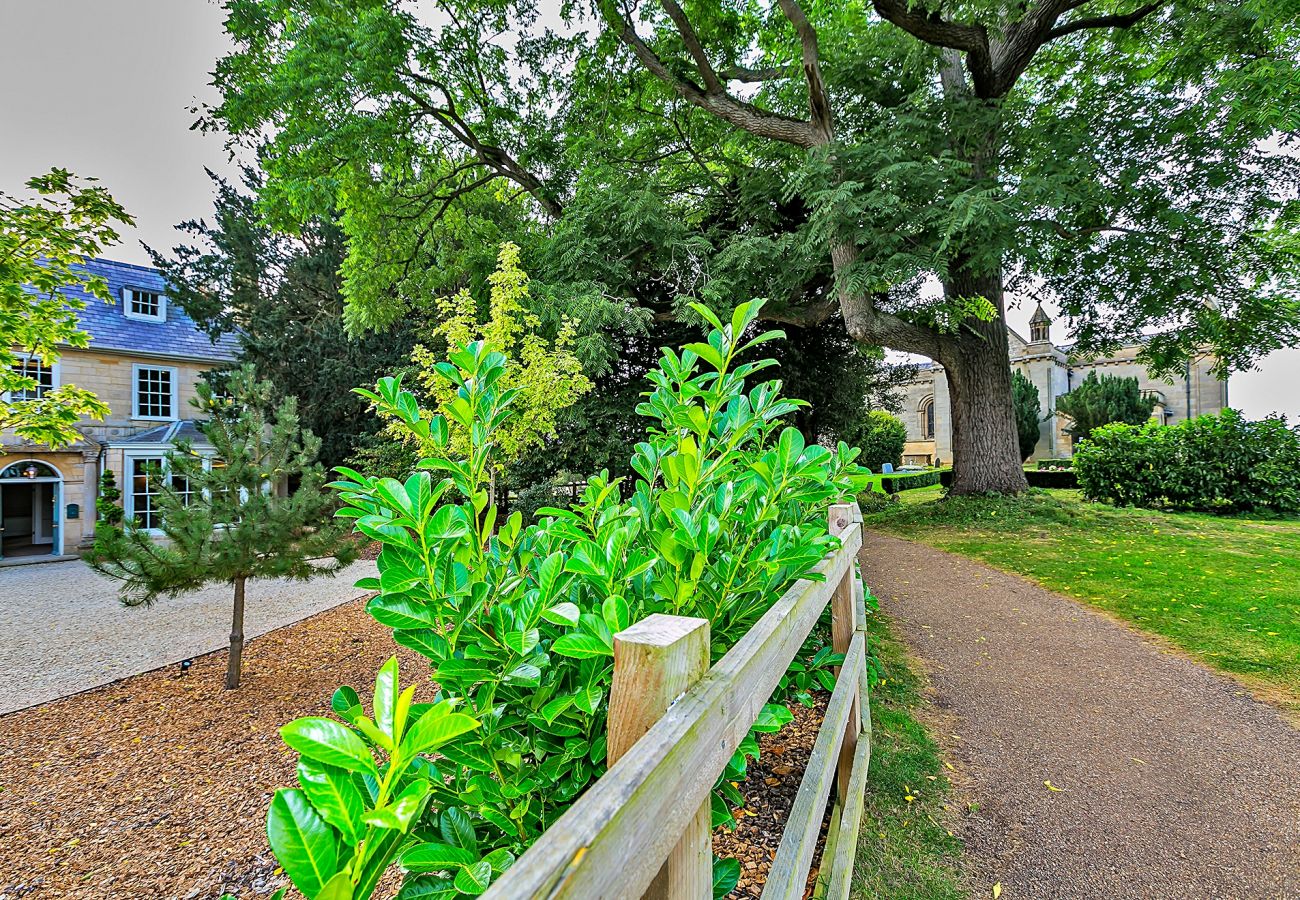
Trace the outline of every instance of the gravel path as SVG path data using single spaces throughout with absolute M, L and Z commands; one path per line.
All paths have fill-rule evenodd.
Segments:
M 95 573 L 81 561 L 0 568 L 0 714 L 66 696 L 228 646 L 233 589 L 221 584 L 175 599 L 163 599 L 151 607 L 124 608 L 117 599 L 117 582 Z M 244 633 L 249 639 L 362 595 L 353 585 L 359 578 L 377 574 L 374 561 L 359 561 L 337 576 L 306 582 L 276 580 L 248 582 Z
M 953 716 L 952 753 L 970 779 L 969 791 L 979 808 L 966 814 L 962 829 L 976 897 L 989 897 L 992 884 L 1002 882 L 1002 898 L 1300 898 L 1300 733 L 1270 707 L 1253 699 L 1240 686 L 1158 646 L 1084 606 L 1017 577 L 929 547 L 867 533 L 862 556 L 865 578 L 929 674 L 938 705 Z

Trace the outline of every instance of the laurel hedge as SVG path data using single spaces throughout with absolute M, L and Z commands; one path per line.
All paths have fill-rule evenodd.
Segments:
M 1300 432 L 1279 415 L 1251 422 L 1236 410 L 1224 409 L 1220 415 L 1206 415 L 1171 426 L 1150 423 L 1140 426 L 1113 424 L 1095 430 L 1090 438 L 1080 443 L 1074 458 L 1074 470 L 1085 497 L 1118 505 L 1227 513 L 1265 511 L 1284 513 L 1300 512 Z

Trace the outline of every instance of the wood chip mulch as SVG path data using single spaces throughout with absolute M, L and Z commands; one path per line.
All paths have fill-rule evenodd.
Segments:
M 761 752 L 759 760 L 751 760 L 745 781 L 739 786 L 747 805 L 736 813 L 737 824 L 734 829 L 718 828 L 713 833 L 713 850 L 718 857 L 739 859 L 741 863 L 740 880 L 729 898 L 757 898 L 761 895 L 772 860 L 781 841 L 786 819 L 792 807 L 820 726 L 829 694 L 816 694 L 813 709 L 797 705 L 793 708 L 794 720 L 778 733 L 762 735 L 759 741 Z M 816 879 L 817 862 L 815 858 L 809 881 Z M 824 824 L 820 840 L 824 839 Z
M 243 686 L 234 692 L 222 689 L 227 654 L 220 652 L 195 659 L 188 675 L 169 667 L 0 718 L 0 898 L 173 898 L 214 900 L 227 891 L 245 899 L 267 894 L 285 881 L 267 847 L 264 830 L 266 810 L 273 788 L 294 784 L 295 755 L 281 744 L 277 729 L 295 716 L 328 714 L 330 693 L 340 684 L 352 684 L 364 694 L 380 664 L 397 650 L 404 678 L 414 681 L 427 671 L 425 660 L 393 643 L 390 630 L 368 617 L 362 601 L 353 601 L 251 641 L 245 650 Z
M 392 641 L 390 630 L 366 615 L 363 601 L 353 601 L 250 641 L 245 649 L 243 687 L 224 691 L 225 652 L 196 658 L 186 676 L 173 666 L 0 717 L 0 900 L 48 898 L 177 898 L 181 900 L 217 900 L 226 892 L 245 899 L 265 896 L 286 882 L 265 842 L 265 811 L 274 788 L 294 784 L 295 755 L 281 744 L 278 729 L 296 716 L 328 714 L 329 696 L 337 685 L 350 684 L 364 693 L 383 661 L 397 651 L 405 682 L 422 678 L 428 662 Z M 780 732 L 760 738 L 762 752 L 741 788 L 748 799 L 734 830 L 718 829 L 713 837 L 715 854 L 742 860 L 741 878 L 732 898 L 759 897 L 820 723 L 825 698 L 813 710 L 796 706 L 794 721 Z M 431 699 L 433 685 L 425 679 L 415 699 Z

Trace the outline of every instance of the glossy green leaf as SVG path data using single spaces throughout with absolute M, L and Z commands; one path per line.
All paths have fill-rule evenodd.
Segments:
M 455 887 L 463 893 L 472 896 L 478 896 L 485 892 L 491 883 L 493 874 L 491 865 L 486 860 L 481 860 L 470 865 L 463 867 L 457 874 L 454 880 Z
M 267 831 L 270 846 L 276 858 L 297 888 L 309 897 L 315 897 L 336 873 L 338 866 L 337 840 L 334 832 L 312 806 L 303 792 L 296 789 L 279 789 L 274 795 L 268 810 Z
M 579 632 L 574 632 L 558 638 L 552 646 L 553 652 L 563 656 L 575 658 L 590 658 L 613 655 L 613 648 L 597 637 Z
M 741 868 L 739 861 L 731 858 L 715 858 L 713 864 L 712 893 L 714 900 L 720 900 L 732 892 L 738 884 Z
M 478 860 L 477 854 L 458 846 L 435 842 L 426 842 L 414 846 L 403 852 L 400 858 L 400 865 L 409 871 L 416 872 L 437 872 L 453 870 Z
M 366 812 L 363 817 L 367 824 L 383 828 L 396 830 L 404 834 L 408 832 L 412 823 L 420 814 L 429 793 L 430 786 L 428 781 L 420 779 L 409 784 L 388 806 Z
M 461 810 L 454 806 L 443 811 L 439 821 L 440 831 L 445 841 L 454 846 L 468 851 L 477 857 L 478 847 L 473 825 L 467 815 Z
M 400 694 L 398 662 L 396 656 L 392 656 L 380 669 L 375 681 L 373 715 L 377 727 L 384 733 L 395 740 L 401 736 L 394 729 L 394 719 Z
M 326 765 L 307 757 L 301 757 L 297 767 L 297 777 L 302 790 L 313 807 L 322 818 L 341 833 L 344 843 L 354 847 L 362 838 L 362 816 L 364 808 L 363 798 L 350 772 L 336 767 Z
M 564 602 L 551 607 L 542 612 L 542 617 L 548 621 L 558 625 L 565 625 L 572 626 L 578 623 L 580 615 L 580 609 L 576 604 L 569 602 Z
M 618 595 L 611 595 L 605 599 L 602 605 L 602 614 L 606 623 L 611 631 L 616 633 L 625 630 L 630 624 L 630 609 L 626 599 Z
M 462 713 L 446 712 L 439 714 L 437 707 L 427 712 L 410 727 L 402 741 L 400 749 L 403 756 L 408 759 L 417 754 L 429 752 L 438 748 L 449 741 L 478 727 L 479 722 L 471 716 Z
M 324 718 L 308 717 L 295 720 L 281 728 L 281 736 L 285 743 L 303 755 L 323 763 L 352 771 L 377 775 L 378 771 L 370 752 L 362 740 L 351 730 L 340 724 Z
M 328 881 L 314 900 L 353 900 L 353 885 L 349 873 L 345 870 L 337 873 Z

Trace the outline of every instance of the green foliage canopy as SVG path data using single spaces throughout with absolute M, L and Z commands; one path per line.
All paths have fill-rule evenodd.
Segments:
M 86 257 L 94 257 L 119 240 L 118 226 L 134 224 L 132 217 L 93 179 L 79 179 L 66 169 L 53 169 L 26 182 L 35 199 L 28 201 L 0 190 L 0 394 L 36 391 L 37 383 L 23 363 L 30 357 L 48 366 L 57 361 L 60 346 L 88 347 L 88 336 L 78 328 L 77 312 L 85 302 L 63 296 L 59 290 L 76 284 L 89 295 L 108 303 L 114 302 L 104 278 L 88 274 L 81 265 Z M 88 390 L 65 384 L 35 400 L 0 401 L 0 429 L 12 428 L 21 437 L 54 446 L 71 444 L 81 437 L 74 426 L 82 416 L 102 419 L 109 409 Z
M 177 227 L 196 243 L 174 247 L 170 254 L 149 251 L 170 286 L 170 296 L 213 337 L 227 333 L 237 334 L 243 362 L 253 365 L 257 378 L 275 385 L 276 397 L 294 396 L 303 427 L 320 437 L 319 462 L 328 467 L 343 462 L 383 426 L 351 390 L 405 364 L 420 328 L 419 320 L 397 323 L 383 334 L 349 335 L 344 327 L 344 308 L 339 271 L 345 256 L 343 233 L 330 217 L 313 218 L 295 226 L 292 233 L 278 233 L 263 224 L 254 199 L 262 184 L 255 172 L 245 169 L 242 188 L 210 173 L 215 191 L 213 218 L 188 221 Z
M 483 249 L 509 239 L 544 261 L 536 276 L 566 300 L 681 314 L 688 299 L 730 308 L 738 297 L 769 296 L 765 314 L 789 322 L 823 321 L 838 304 L 854 337 L 950 362 L 1001 327 L 1004 288 L 1032 284 L 1058 304 L 1085 353 L 1157 330 L 1143 353 L 1157 371 L 1170 371 L 1195 348 L 1210 345 L 1225 372 L 1300 336 L 1296 187 L 1300 161 L 1287 150 L 1299 125 L 1296 2 L 1159 0 L 1133 8 L 1107 0 L 1037 0 L 1013 8 L 987 0 L 929 12 L 905 0 L 859 4 L 615 3 L 565 4 L 559 14 L 533 0 L 444 0 L 427 16 L 413 3 L 231 0 L 227 26 L 236 47 L 215 70 L 223 98 L 206 122 L 260 149 L 268 175 L 263 208 L 280 224 L 340 208 L 350 245 L 345 270 L 350 317 L 359 325 L 384 325 L 447 289 L 447 279 L 483 278 L 492 266 Z M 1010 385 L 988 384 L 1000 410 L 1010 424 Z M 945 286 L 942 298 L 925 289 L 935 278 Z

